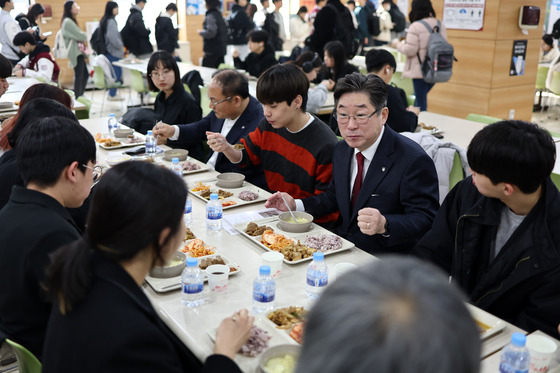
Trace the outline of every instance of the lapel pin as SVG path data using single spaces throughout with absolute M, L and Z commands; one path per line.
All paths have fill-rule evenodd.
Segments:
M 382 172 L 383 172 L 387 169 L 385 167 L 382 167 Z
M 245 129 L 245 126 L 240 127 L 243 129 Z

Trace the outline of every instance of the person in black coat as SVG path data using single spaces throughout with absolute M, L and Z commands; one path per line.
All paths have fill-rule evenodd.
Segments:
M 220 64 L 224 63 L 224 57 L 227 51 L 227 27 L 220 10 L 220 0 L 205 0 L 207 10 L 202 30 L 197 31 L 203 39 L 203 49 L 204 55 L 202 63 L 202 66 L 214 68 L 218 68 Z
M 151 31 L 145 27 L 142 15 L 142 11 L 145 6 L 147 0 L 135 0 L 135 4 L 130 9 L 130 14 L 124 27 L 121 31 L 122 39 L 125 47 L 138 58 L 147 58 L 152 53 L 153 49 L 149 37 Z
M 81 232 L 65 208 L 81 206 L 90 193 L 93 177 L 97 146 L 91 134 L 74 119 L 67 117 L 49 117 L 31 121 L 18 137 L 16 156 L 19 172 L 25 186 L 15 186 L 8 203 L 0 212 L 0 316 L 0 329 L 7 337 L 24 346 L 41 360 L 45 335 L 52 304 L 47 299 L 43 286 L 45 278 L 44 271 L 49 262 L 49 255 L 61 246 L 80 238 Z M 46 99 L 36 99 L 49 101 L 41 105 L 62 105 Z
M 216 333 L 214 352 L 203 365 L 176 335 L 161 320 L 141 287 L 148 272 L 155 266 L 163 266 L 175 256 L 177 248 L 184 238 L 186 228 L 182 219 L 187 193 L 183 180 L 168 170 L 147 162 L 125 162 L 109 169 L 97 186 L 85 236 L 57 251 L 47 272 L 46 288 L 55 303 L 48 326 L 42 372 L 162 372 L 241 372 L 233 360 L 237 352 L 249 338 L 253 320 L 244 309 L 222 321 Z
M 306 45 L 313 51 L 322 54 L 326 44 L 331 41 L 337 40 L 342 42 L 344 46 L 346 54 L 353 57 L 353 53 L 355 53 L 355 43 L 354 39 L 356 32 L 353 22 L 353 19 L 349 9 L 338 0 L 328 0 L 326 6 L 320 9 L 314 21 L 314 31 L 306 41 Z
M 155 29 L 155 34 L 158 50 L 164 50 L 174 55 L 175 49 L 179 49 L 178 40 L 178 30 L 174 28 L 171 18 L 177 13 L 177 7 L 174 3 L 170 3 L 160 15 L 156 18 Z
M 253 29 L 255 25 L 249 18 L 246 12 L 246 9 L 248 2 L 247 0 L 236 0 L 231 9 L 231 12 L 226 21 L 227 25 L 227 37 L 228 53 L 230 57 L 235 49 L 239 51 L 241 60 L 244 60 L 249 53 L 249 50 L 247 46 L 247 33 Z
M 235 50 L 233 54 L 235 67 L 238 69 L 244 69 L 251 75 L 258 78 L 265 70 L 278 63 L 275 57 L 275 53 L 268 43 L 268 33 L 263 30 L 253 30 L 248 34 L 249 42 L 249 48 L 251 52 L 243 62 L 240 58 L 237 50 Z

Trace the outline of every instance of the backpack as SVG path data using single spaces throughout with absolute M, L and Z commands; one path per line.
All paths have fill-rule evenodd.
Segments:
M 355 55 L 359 47 L 359 42 L 358 44 L 354 37 L 355 35 L 355 30 L 353 28 L 353 23 L 350 12 L 345 6 L 343 13 L 340 13 L 336 7 L 331 4 L 327 4 L 325 8 L 330 7 L 335 15 L 334 23 L 333 28 L 333 40 L 338 40 L 344 45 L 346 53 L 348 59 L 352 59 Z M 346 24 L 350 23 L 352 25 L 352 29 L 344 25 L 346 19 Z
M 105 40 L 103 33 L 101 29 L 101 25 L 99 25 L 94 31 L 92 34 L 90 41 L 90 45 L 95 52 L 99 55 L 101 55 L 107 52 L 107 50 Z
M 268 35 L 268 43 L 275 51 L 279 51 L 283 49 L 283 44 L 282 40 L 278 37 L 279 31 L 279 26 L 274 17 L 274 13 L 268 13 L 265 18 L 265 21 L 262 28 L 263 30 L 267 31 Z
M 373 13 L 374 12 L 369 12 L 367 15 L 367 19 L 368 33 L 372 36 L 377 36 L 379 35 L 381 31 L 380 24 L 380 20 L 377 14 Z
M 59 30 L 56 35 L 55 37 L 54 46 L 52 52 L 55 58 L 59 58 L 64 59 L 68 58 L 68 51 L 69 45 L 66 45 L 62 32 L 62 30 Z
M 426 21 L 419 20 L 430 32 L 425 59 L 422 63 L 418 52 L 417 56 L 421 66 L 424 80 L 428 83 L 447 82 L 450 78 L 452 74 L 452 68 L 454 57 L 454 50 L 452 45 L 445 40 L 440 31 L 441 27 L 441 23 L 438 19 L 437 27 L 436 25 L 433 30 Z
M 397 5 L 393 4 L 390 9 L 389 12 L 391 16 L 391 19 L 394 24 L 393 31 L 399 33 L 404 31 L 406 27 L 406 19 L 404 15 L 400 10 Z

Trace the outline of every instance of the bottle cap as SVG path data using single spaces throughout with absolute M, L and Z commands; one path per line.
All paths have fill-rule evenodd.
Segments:
M 147 132 L 147 136 L 153 136 L 153 134 L 152 130 L 148 130 Z
M 218 200 L 219 198 L 218 194 L 216 193 L 211 193 L 210 198 L 210 200 Z
M 197 267 L 198 265 L 198 259 L 196 258 L 189 257 L 188 259 L 187 257 L 186 266 L 189 267 Z
M 110 113 L 109 116 L 109 117 L 113 117 L 116 115 L 114 113 Z
M 178 163 L 179 161 L 179 159 L 177 158 L 172 158 L 172 163 Z
M 523 334 L 518 332 L 514 332 L 516 333 L 513 333 L 511 339 L 511 343 L 516 346 L 521 347 L 525 346 L 526 342 L 526 336 Z
M 323 261 L 324 259 L 324 253 L 319 251 L 317 251 L 313 253 L 313 260 L 318 261 Z
M 271 272 L 270 266 L 266 265 L 261 265 L 259 271 L 260 275 L 270 275 L 270 270 Z

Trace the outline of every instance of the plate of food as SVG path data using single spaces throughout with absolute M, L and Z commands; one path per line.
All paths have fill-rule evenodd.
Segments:
M 189 193 L 195 197 L 205 202 L 208 202 L 211 193 L 218 193 L 220 199 L 224 210 L 253 203 L 264 202 L 270 194 L 266 191 L 255 186 L 245 181 L 241 187 L 233 188 L 226 188 L 217 186 L 217 179 L 210 179 L 212 180 L 201 181 L 189 186 Z
M 476 323 L 480 333 L 480 339 L 483 340 L 488 338 L 502 331 L 506 327 L 506 322 L 489 313 L 474 306 L 469 304 L 467 304 L 469 310 Z
M 124 138 L 119 138 L 108 136 L 104 136 L 100 133 L 96 133 L 95 139 L 101 148 L 108 150 L 116 149 L 141 145 L 145 144 L 145 136 L 139 133 L 135 132 L 133 134 L 128 136 Z
M 288 264 L 295 264 L 312 260 L 313 251 L 321 251 L 326 255 L 330 255 L 353 248 L 355 244 L 334 234 L 318 225 L 313 223 L 309 231 L 302 233 L 292 233 L 284 231 L 278 225 L 278 217 L 273 217 L 237 224 L 234 226 L 242 235 L 263 249 L 269 251 L 276 251 L 281 252 L 284 256 L 284 262 Z
M 272 312 L 267 315 L 267 319 L 274 324 L 275 328 L 279 330 L 283 330 L 286 334 L 296 342 L 302 345 L 303 329 L 307 311 L 304 307 L 298 306 L 288 306 L 290 307 L 277 308 Z
M 212 167 L 207 164 L 199 161 L 191 157 L 190 157 L 185 160 L 179 162 L 182 167 L 183 171 L 183 175 L 193 174 L 196 173 L 209 171 Z M 172 165 L 172 161 L 168 161 L 163 158 L 159 158 L 157 162 L 160 166 L 170 169 Z
M 443 132 L 443 131 L 434 126 L 428 125 L 422 122 L 417 124 L 420 126 L 420 132 L 425 133 L 432 134 L 438 134 Z
M 207 281 L 207 276 L 205 270 L 208 266 L 216 264 L 222 264 L 228 266 L 230 270 L 229 276 L 235 275 L 241 271 L 240 266 L 223 255 L 214 254 L 203 258 L 199 258 L 199 267 L 203 272 L 205 281 Z M 164 278 L 159 278 L 151 276 L 148 274 L 145 279 L 148 284 L 157 292 L 167 292 L 182 288 L 181 287 L 181 276 L 179 275 L 174 277 Z

